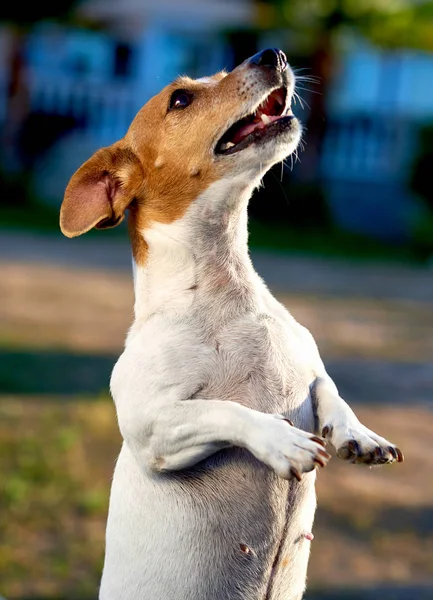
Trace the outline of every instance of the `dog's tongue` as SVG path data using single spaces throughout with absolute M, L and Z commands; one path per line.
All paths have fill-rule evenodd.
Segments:
M 266 115 L 265 106 L 257 111 L 255 121 L 246 124 L 236 131 L 235 136 L 231 139 L 232 143 L 236 144 L 246 137 L 248 135 L 254 131 L 264 129 L 269 124 L 274 121 L 279 119 L 279 116 L 270 115 Z
M 284 104 L 284 98 L 282 90 L 278 89 L 271 94 L 257 110 L 254 115 L 254 120 L 247 122 L 238 129 L 230 141 L 234 144 L 236 144 L 253 132 L 259 130 L 263 130 L 274 121 L 279 119 L 281 115 L 281 111 Z

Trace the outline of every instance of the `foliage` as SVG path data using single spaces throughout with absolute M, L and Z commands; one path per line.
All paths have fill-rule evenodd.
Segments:
M 311 183 L 298 181 L 282 164 L 277 164 L 266 174 L 261 185 L 254 193 L 249 205 L 249 213 L 252 218 L 262 221 L 263 223 L 276 224 L 286 223 L 290 227 L 306 230 L 310 229 L 329 229 L 332 223 L 331 215 L 323 187 L 316 182 Z
M 419 135 L 418 150 L 413 162 L 410 179 L 410 187 L 423 204 L 423 208 L 414 225 L 412 243 L 417 256 L 422 259 L 429 258 L 433 253 L 433 188 L 431 184 L 431 173 L 433 162 L 433 122 L 421 128 Z
M 308 0 L 269 0 L 263 13 L 267 15 L 267 25 L 279 26 L 283 24 L 296 32 L 301 32 L 307 43 L 314 46 L 318 37 L 323 32 L 330 34 L 341 33 L 351 30 L 366 37 L 378 45 L 390 48 L 410 47 L 428 49 L 433 49 L 433 2 L 426 0 L 415 1 L 411 0 Z
M 293 255 L 342 258 L 354 261 L 373 261 L 405 263 L 409 264 L 425 260 L 426 256 L 410 246 L 394 246 L 363 235 L 344 231 L 335 227 L 327 229 L 318 226 L 314 228 L 304 229 L 290 225 L 262 222 L 251 219 L 249 227 L 249 235 L 250 247 L 254 250 L 265 250 L 283 252 L 289 252 Z
M 431 182 L 431 174 L 433 162 L 433 123 L 423 126 L 420 132 L 418 153 L 414 160 L 410 182 L 412 190 L 422 199 L 427 207 L 433 211 L 433 188 Z
M 72 8 L 76 4 L 76 0 L 62 0 L 59 2 L 53 2 L 49 0 L 38 0 L 38 2 L 32 2 L 26 3 L 25 8 L 22 4 L 11 2 L 2 2 L 0 6 L 0 21 L 3 21 L 23 26 L 28 26 L 45 19 L 60 19 L 67 18 Z
M 413 229 L 411 242 L 415 256 L 418 260 L 425 261 L 431 261 L 433 254 L 433 212 L 429 212 L 425 211 L 418 219 Z

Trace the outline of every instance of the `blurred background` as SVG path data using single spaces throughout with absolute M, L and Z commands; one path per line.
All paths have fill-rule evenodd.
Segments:
M 309 327 L 341 392 L 367 425 L 401 446 L 407 458 L 403 465 L 371 469 L 341 464 L 335 458 L 318 479 L 318 508 L 309 572 L 308 600 L 433 599 L 433 458 L 430 448 L 433 419 L 433 3 L 420 0 L 188 0 L 95 0 L 56 2 L 41 1 L 30 4 L 1 3 L 0 12 L 0 478 L 0 593 L 10 600 L 96 599 L 102 561 L 109 486 L 120 440 L 108 386 L 109 376 L 132 318 L 132 282 L 127 232 L 123 226 L 108 232 L 94 232 L 74 241 L 63 239 L 58 230 L 58 211 L 68 178 L 93 151 L 122 137 L 137 110 L 178 73 L 198 77 L 231 68 L 260 49 L 279 46 L 286 52 L 298 78 L 295 112 L 306 128 L 300 152 L 270 172 L 249 206 L 252 256 L 257 269 L 298 320 Z

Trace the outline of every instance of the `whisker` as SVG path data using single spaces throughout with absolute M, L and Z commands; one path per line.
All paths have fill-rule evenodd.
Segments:
M 322 92 L 320 92 L 316 90 L 314 90 L 300 86 L 297 85 L 297 89 L 301 90 L 302 91 L 306 91 L 306 92 L 315 94 L 319 95 L 323 95 Z
M 292 67 L 292 71 L 296 74 L 302 71 L 311 71 L 311 67 Z
M 321 83 L 321 78 L 314 76 L 313 76 L 300 75 L 296 76 L 296 81 L 309 82 L 317 85 Z
M 289 201 L 285 190 L 284 187 L 277 177 L 273 171 L 272 169 L 270 172 L 276 180 L 282 192 L 287 204 L 289 204 Z
M 287 159 L 285 159 L 281 162 L 283 162 L 284 166 L 285 167 L 290 170 L 291 170 L 291 168 L 289 164 L 288 163 Z
M 299 95 L 295 89 L 293 92 L 293 98 L 296 104 L 296 100 L 298 101 L 302 109 L 303 107 L 303 106 Z
M 309 109 L 311 109 L 311 108 L 309 104 L 305 99 L 306 98 L 302 98 L 302 101 L 305 106 Z M 298 98 L 301 99 L 301 97 L 299 93 L 300 92 L 297 92 Z M 300 91 L 304 91 L 304 89 L 303 88 L 299 88 L 302 90 Z M 303 108 L 304 110 L 304 105 Z
M 310 107 L 307 102 L 300 97 L 299 93 L 295 90 L 294 89 L 293 96 L 297 98 L 302 109 L 302 110 L 306 110 L 305 109 L 304 103 L 310 110 Z

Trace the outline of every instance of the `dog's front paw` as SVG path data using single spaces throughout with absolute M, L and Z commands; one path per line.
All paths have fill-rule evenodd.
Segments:
M 324 440 L 314 435 L 294 427 L 290 421 L 279 414 L 266 415 L 266 423 L 262 422 L 259 435 L 255 437 L 253 454 L 258 458 L 272 468 L 281 478 L 301 480 L 302 473 L 310 472 L 317 466 L 325 467 L 330 457 L 324 448 Z
M 386 439 L 379 436 L 367 428 L 358 421 L 357 423 L 343 424 L 331 423 L 324 426 L 322 432 L 323 437 L 329 441 L 335 449 L 338 457 L 353 463 L 360 463 L 370 465 L 381 465 L 394 462 L 403 462 L 404 458 L 400 449 Z

